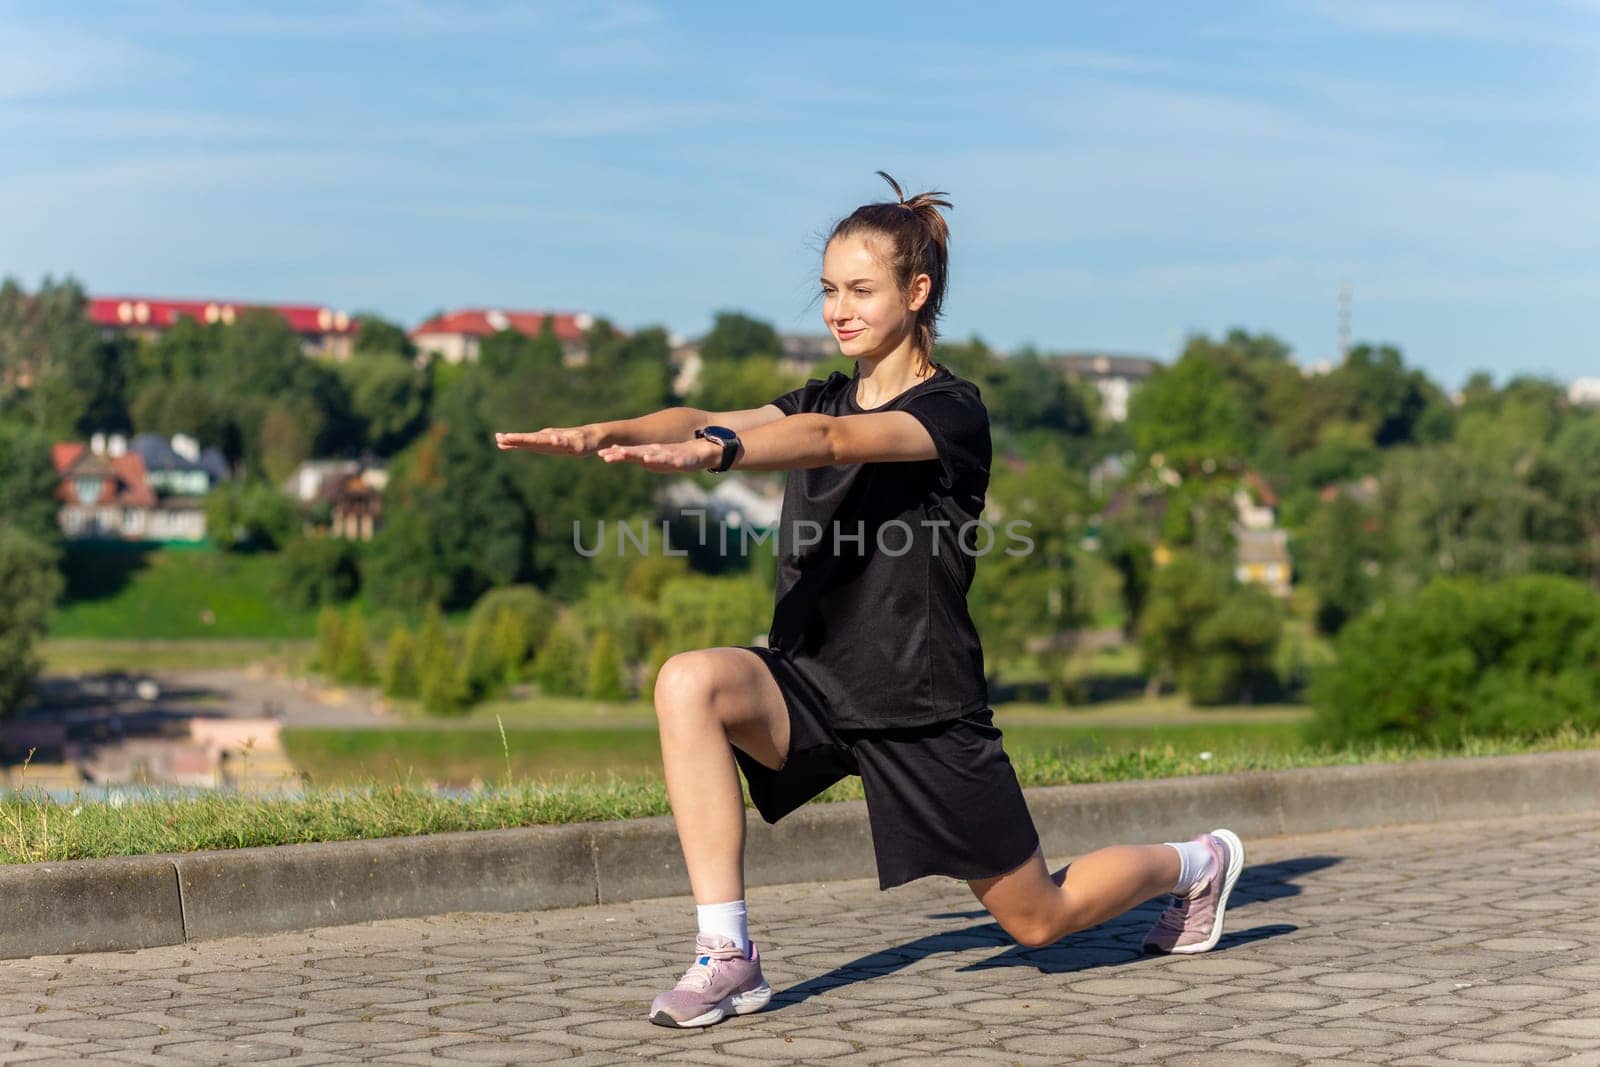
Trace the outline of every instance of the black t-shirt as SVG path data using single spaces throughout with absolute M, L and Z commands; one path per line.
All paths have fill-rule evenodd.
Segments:
M 916 726 L 953 719 L 988 706 L 981 644 L 965 603 L 984 538 L 977 527 L 989 480 L 991 445 L 988 417 L 977 387 L 943 367 L 878 408 L 864 409 L 855 402 L 856 379 L 837 371 L 771 401 L 787 414 L 818 413 L 836 416 L 903 410 L 923 422 L 940 457 L 929 461 L 857 463 L 788 471 L 778 539 L 777 597 L 768 644 L 788 653 L 800 671 L 827 699 L 835 727 L 873 729 Z

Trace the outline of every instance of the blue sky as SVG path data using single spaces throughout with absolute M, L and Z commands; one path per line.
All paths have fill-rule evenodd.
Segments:
M 813 296 L 821 235 L 835 218 L 883 191 L 874 169 L 952 194 L 953 274 L 944 331 L 1005 347 L 1104 348 L 1171 358 L 1187 333 L 1239 326 L 1281 335 L 1304 363 L 1335 355 L 1337 287 L 1353 287 L 1355 339 L 1391 342 L 1447 386 L 1476 369 L 1570 377 L 1600 374 L 1600 0 L 1325 0 L 1193 3 L 521 3 L 0 3 L 0 271 L 33 284 L 45 273 L 78 275 L 95 292 L 322 302 L 414 322 L 438 307 L 473 305 L 576 309 L 697 334 L 717 308 L 743 308 L 788 330 L 819 331 Z

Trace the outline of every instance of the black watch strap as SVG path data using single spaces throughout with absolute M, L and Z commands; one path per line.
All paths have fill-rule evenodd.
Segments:
M 739 439 L 735 431 L 726 427 L 712 425 L 697 429 L 694 435 L 696 439 L 707 439 L 716 441 L 721 444 L 723 450 L 721 459 L 718 465 L 709 469 L 713 473 L 721 473 L 730 469 L 737 456 L 740 445 Z

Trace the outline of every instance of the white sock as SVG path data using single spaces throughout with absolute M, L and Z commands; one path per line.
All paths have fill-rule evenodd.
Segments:
M 698 927 L 701 934 L 719 935 L 734 941 L 741 952 L 749 954 L 749 939 L 746 901 L 741 899 L 732 902 L 696 906 Z
M 1180 843 L 1168 842 L 1166 844 L 1178 851 L 1180 859 L 1180 872 L 1178 881 L 1172 892 L 1181 897 L 1189 895 L 1211 872 L 1215 859 L 1211 851 L 1204 843 L 1197 841 L 1188 841 Z

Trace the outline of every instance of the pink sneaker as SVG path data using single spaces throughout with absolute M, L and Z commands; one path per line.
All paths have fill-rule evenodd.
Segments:
M 665 1027 L 684 1028 L 711 1026 L 731 1014 L 741 1015 L 758 1011 L 769 1003 L 773 992 L 761 973 L 759 954 L 752 941 L 748 957 L 743 955 L 732 940 L 720 936 L 701 934 L 696 937 L 697 958 L 672 990 L 661 994 L 654 999 L 648 1016 L 651 1022 Z
M 1145 936 L 1144 948 L 1147 953 L 1193 954 L 1208 951 L 1216 945 L 1223 931 L 1223 922 L 1227 900 L 1244 866 L 1245 850 L 1241 840 L 1230 830 L 1219 828 L 1208 834 L 1198 834 L 1195 840 L 1204 842 L 1211 849 L 1214 859 L 1213 872 L 1186 897 L 1173 896 L 1173 901 Z

